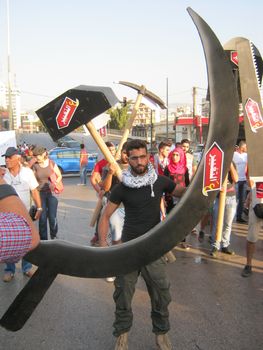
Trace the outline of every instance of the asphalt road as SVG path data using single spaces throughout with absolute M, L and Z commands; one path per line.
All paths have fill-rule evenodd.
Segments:
M 207 236 L 204 243 L 200 244 L 196 235 L 190 234 L 187 239 L 191 246 L 191 250 L 174 249 L 177 259 L 175 263 L 166 265 L 171 282 L 172 303 L 170 305 L 170 315 L 171 327 L 170 336 L 175 350 L 263 350 L 262 322 L 263 318 L 263 239 L 263 233 L 257 245 L 254 273 L 250 278 L 245 279 L 240 276 L 245 260 L 245 242 L 247 225 L 233 224 L 232 246 L 237 254 L 231 257 L 221 254 L 218 259 L 209 258 L 209 248 Z M 112 299 L 113 285 L 102 279 L 82 279 L 59 275 L 56 279 L 35 311 L 22 330 L 13 333 L 0 328 L 0 350 L 82 350 L 86 349 L 105 350 L 114 349 L 115 339 L 112 335 L 112 326 L 114 315 L 114 304 Z M 89 227 L 89 221 L 96 202 L 96 197 L 91 187 L 76 186 L 79 180 L 77 176 L 64 178 L 65 189 L 59 200 L 58 218 L 59 226 L 59 238 L 88 246 L 94 230 Z M 129 350 L 151 350 L 156 349 L 151 327 L 149 298 L 143 280 L 139 279 L 133 303 L 134 324 L 129 336 Z M 17 264 L 17 272 L 14 279 L 9 283 L 0 282 L 0 316 L 4 313 L 28 279 L 21 274 L 20 264 Z M 3 275 L 3 265 L 0 265 L 0 274 Z

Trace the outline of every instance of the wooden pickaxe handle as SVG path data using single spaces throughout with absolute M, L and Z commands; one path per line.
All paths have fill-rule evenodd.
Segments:
M 227 184 L 228 174 L 227 174 L 222 185 L 222 189 L 220 191 L 219 197 L 218 214 L 216 230 L 216 238 L 215 236 L 216 241 L 221 242 L 222 236 L 223 225 L 225 206 L 226 198 L 226 194 Z
M 87 123 L 86 126 L 88 129 L 93 138 L 99 147 L 105 158 L 109 163 L 114 163 L 116 167 L 116 175 L 121 182 L 121 176 L 122 172 L 120 167 L 118 163 L 117 163 L 115 159 L 110 152 L 104 141 L 96 129 L 93 123 L 91 121 Z
M 129 134 L 134 122 L 138 110 L 141 103 L 142 98 L 145 93 L 145 86 L 142 85 L 139 92 L 138 92 L 136 100 L 130 117 L 127 121 L 126 125 L 123 132 L 123 135 L 119 143 L 118 147 L 115 157 L 117 159 L 121 158 L 120 157 L 121 151 L 123 144 L 127 141 Z
M 114 163 L 116 166 L 116 175 L 121 182 L 121 176 L 122 172 L 120 167 L 118 163 L 117 163 L 115 159 L 110 152 L 104 141 L 96 129 L 92 121 L 91 121 L 86 124 L 86 125 L 91 135 L 99 147 L 105 158 L 109 163 Z M 95 224 L 102 206 L 102 201 L 98 200 L 90 222 L 90 226 L 93 227 Z
M 102 199 L 98 199 L 95 209 L 94 209 L 90 223 L 90 227 L 94 227 L 96 223 L 98 217 L 102 207 Z

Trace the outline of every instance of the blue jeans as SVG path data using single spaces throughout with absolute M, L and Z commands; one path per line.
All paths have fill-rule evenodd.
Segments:
M 50 192 L 40 192 L 41 201 L 42 207 L 43 210 L 39 220 L 39 232 L 41 240 L 48 240 L 48 236 L 47 219 L 49 222 L 50 233 L 51 239 L 52 239 L 56 237 L 58 231 L 57 218 L 57 213 L 58 201 L 56 197 Z
M 236 219 L 239 220 L 243 217 L 242 216 L 244 206 L 244 202 L 246 198 L 247 186 L 247 182 L 245 181 L 238 181 L 235 186 L 236 188 L 236 196 L 237 202 Z
M 21 262 L 22 268 L 22 272 L 25 273 L 29 271 L 32 267 L 32 264 L 29 262 L 23 259 L 22 260 L 22 264 Z M 15 272 L 16 268 L 15 263 L 7 263 L 4 271 L 7 273 L 10 273 L 15 274 Z
M 213 210 L 212 219 L 213 217 L 212 236 L 212 247 L 214 247 L 219 250 L 221 244 L 223 248 L 224 248 L 228 247 L 230 243 L 230 238 L 233 220 L 234 220 L 236 209 L 237 204 L 236 203 L 236 196 L 227 196 L 226 199 L 224 215 L 223 224 L 222 237 L 221 242 L 215 240 L 216 236 L 216 231 L 218 215 L 218 208 L 219 200 L 217 197 L 214 203 Z
M 86 165 L 82 166 L 80 168 L 80 180 L 81 184 L 85 184 L 86 186 L 87 182 L 87 172 Z

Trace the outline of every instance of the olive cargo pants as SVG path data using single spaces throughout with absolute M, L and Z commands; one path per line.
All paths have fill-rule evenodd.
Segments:
M 152 309 L 151 314 L 153 329 L 154 334 L 165 334 L 170 330 L 168 306 L 171 300 L 171 298 L 169 290 L 170 284 L 167 277 L 166 270 L 166 264 L 165 259 L 161 258 L 143 267 L 139 271 L 135 271 L 125 275 L 117 276 L 114 283 L 115 285 L 115 290 L 113 297 L 116 305 L 114 328 L 113 335 L 117 337 L 121 334 L 129 331 L 132 325 L 133 315 L 131 305 L 133 296 L 135 291 L 135 287 L 140 273 L 145 281 L 149 295 L 150 296 Z

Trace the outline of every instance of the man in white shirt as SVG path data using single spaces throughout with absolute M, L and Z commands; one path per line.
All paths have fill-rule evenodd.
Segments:
M 197 168 L 197 164 L 195 160 L 193 155 L 189 152 L 190 150 L 190 141 L 187 139 L 182 139 L 181 142 L 181 146 L 186 156 L 187 166 L 188 171 L 189 175 L 189 180 L 190 182 L 195 173 Z
M 238 177 L 239 180 L 236 184 L 236 194 L 238 203 L 237 208 L 236 217 L 236 221 L 240 223 L 245 223 L 245 220 L 242 219 L 242 215 L 244 207 L 244 202 L 246 197 L 247 189 L 247 179 L 246 175 L 247 169 L 247 150 L 246 143 L 243 139 L 239 142 L 239 146 L 237 149 L 234 153 L 233 157 L 233 161 L 235 164 L 237 169 Z
M 6 151 L 2 156 L 5 157 L 6 169 L 1 167 L 1 172 L 4 173 L 4 177 L 5 182 L 15 188 L 18 195 L 28 210 L 29 210 L 31 205 L 30 196 L 31 195 L 35 204 L 37 208 L 37 212 L 35 217 L 36 221 L 40 217 L 42 209 L 40 196 L 37 187 L 38 187 L 38 183 L 32 170 L 29 168 L 22 166 L 21 161 L 21 156 L 19 150 L 14 147 L 9 147 Z M 7 263 L 5 269 L 5 273 L 3 277 L 3 282 L 10 282 L 14 276 L 16 267 L 14 263 Z M 31 271 L 32 265 L 28 262 L 22 259 L 22 270 L 25 276 L 30 277 L 32 276 L 33 272 Z
M 164 170 L 166 166 L 167 166 L 169 162 L 168 160 L 168 156 L 170 152 L 170 144 L 167 142 L 163 141 L 159 143 L 158 150 L 158 154 L 155 154 L 154 159 L 154 166 L 157 174 L 159 175 L 163 175 Z

